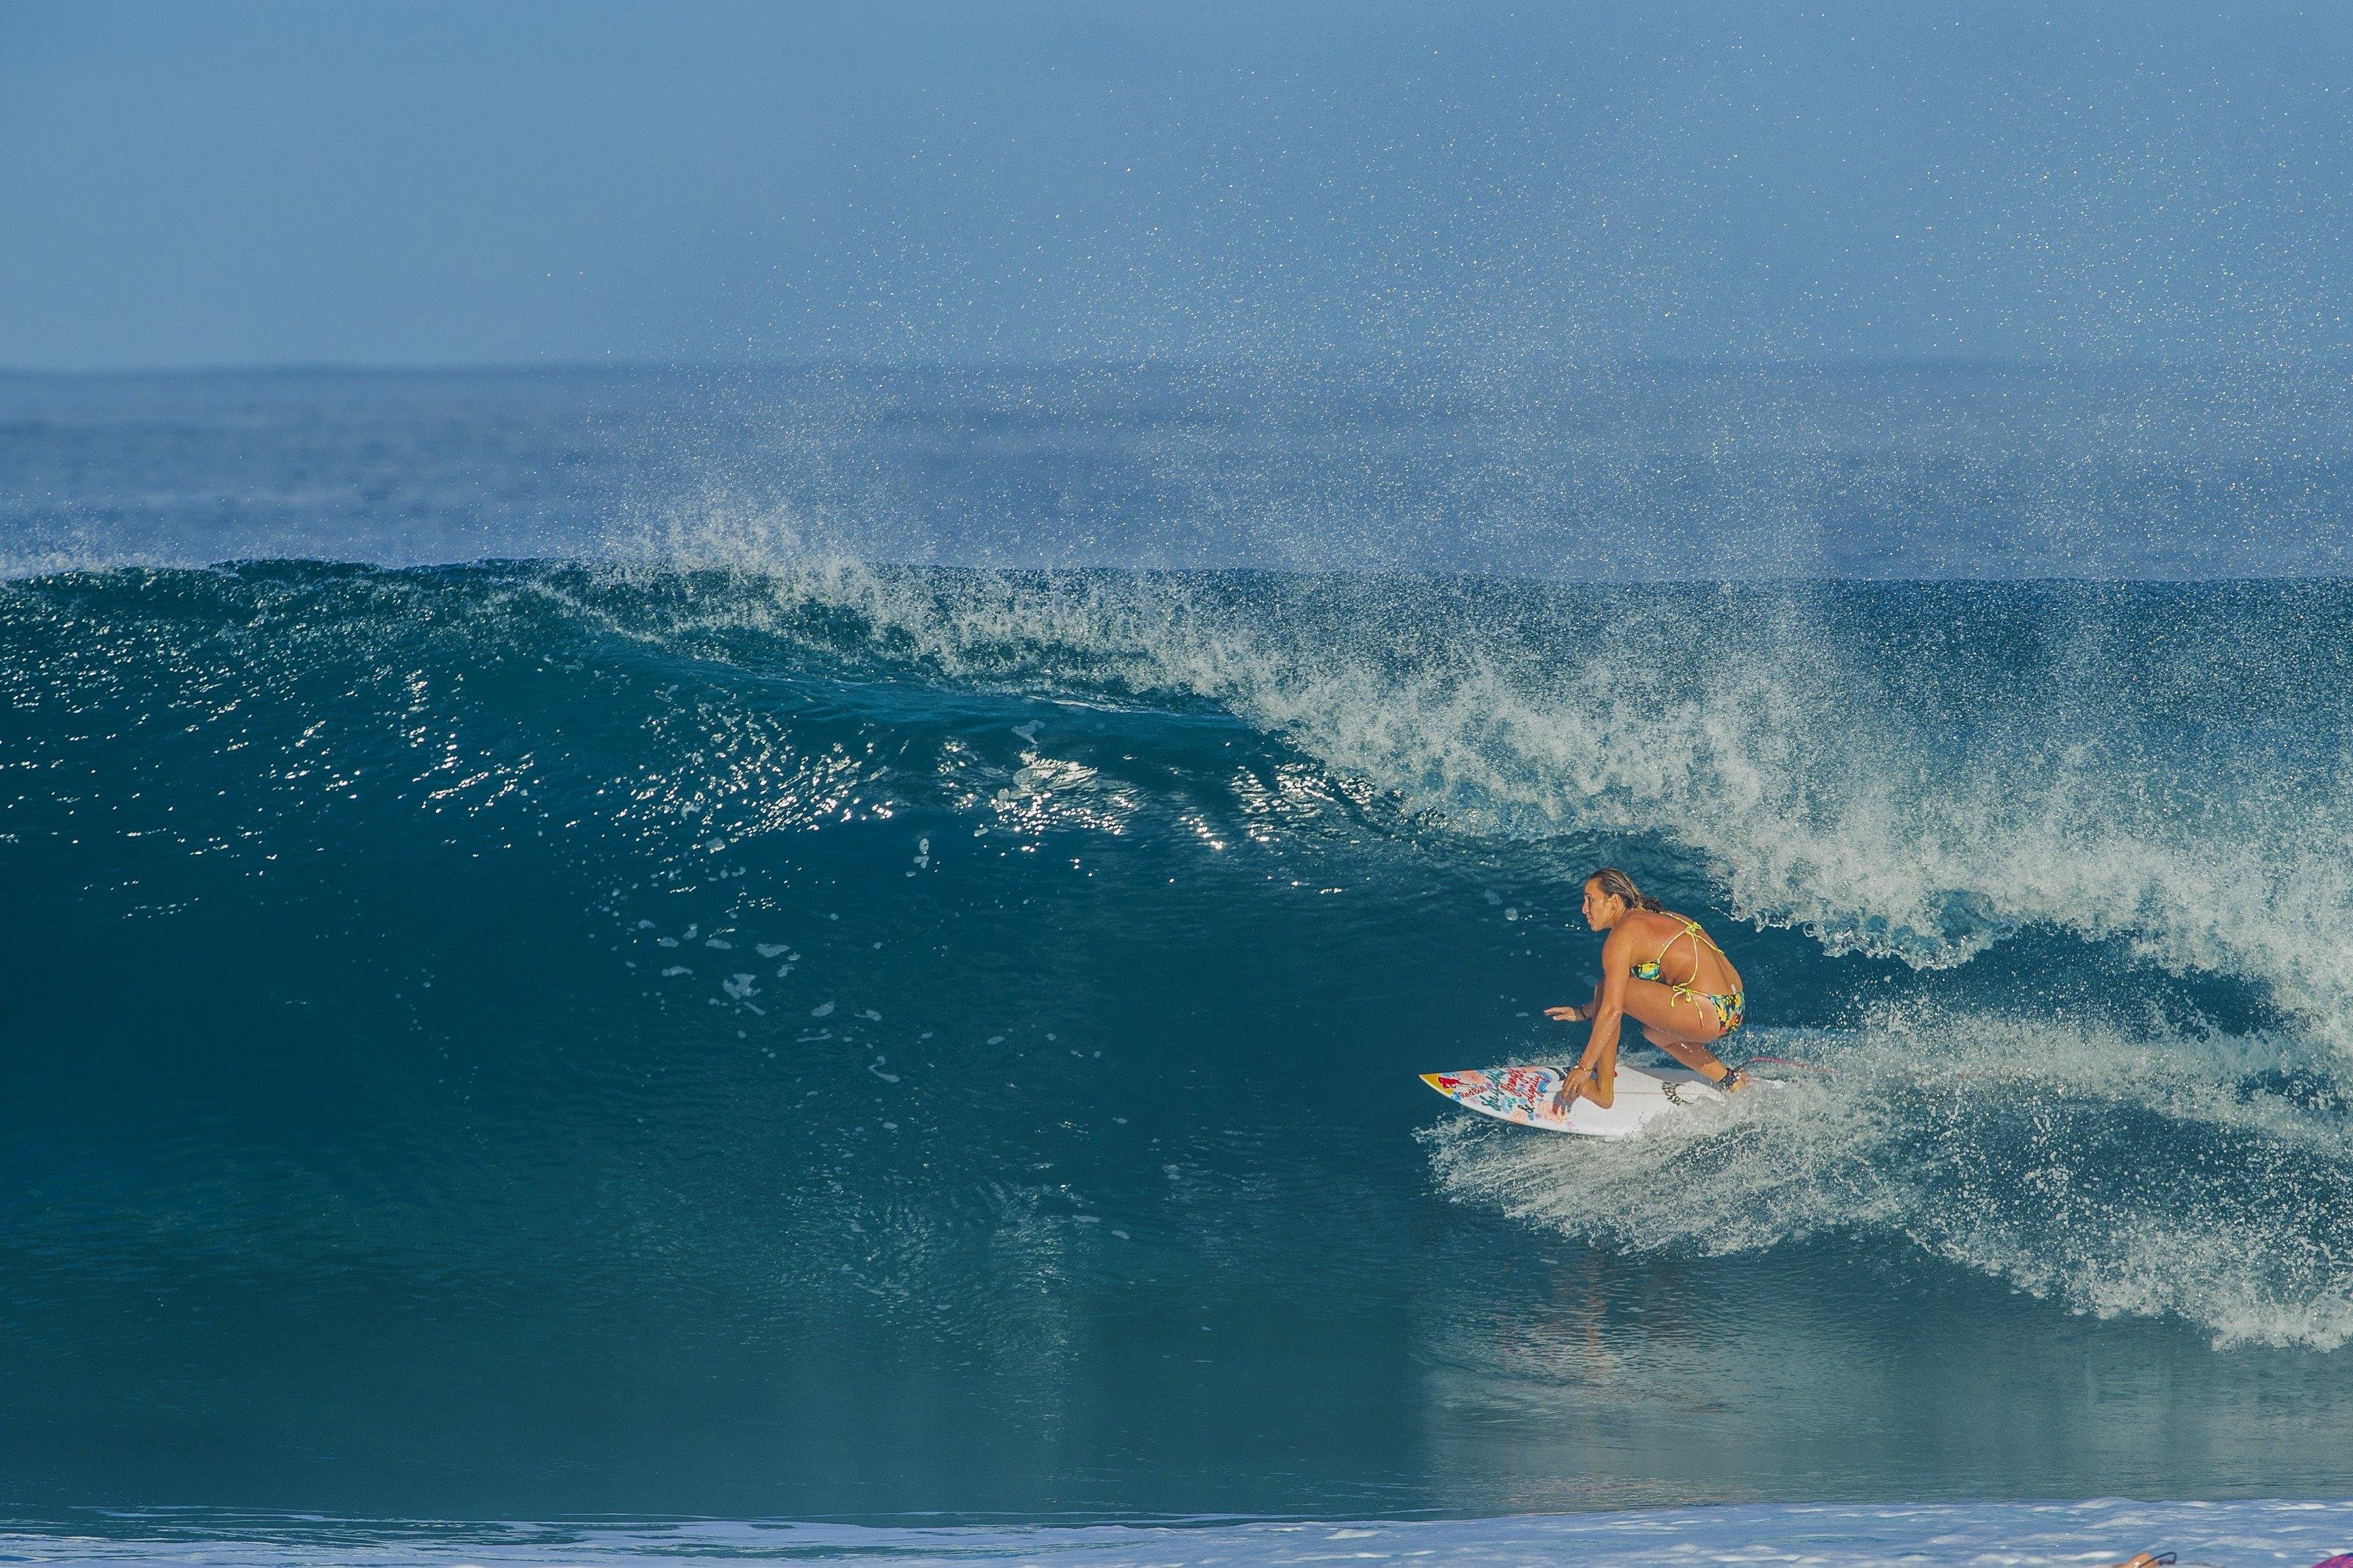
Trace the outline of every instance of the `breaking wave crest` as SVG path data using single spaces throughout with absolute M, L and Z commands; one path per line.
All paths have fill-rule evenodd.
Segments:
M 1534 839 L 1572 831 L 1651 834 L 1697 858 L 1739 917 L 1810 932 L 1828 952 L 1891 956 L 1920 969 L 1957 966 L 2028 927 L 2056 927 L 2178 972 L 2209 972 L 2257 984 L 2302 1029 L 2353 1049 L 2352 865 L 2340 851 L 2353 833 L 2353 591 L 2329 584 L 2165 588 L 2013 585 L 1584 587 L 1480 580 L 1223 574 L 934 573 L 869 566 L 747 525 L 673 535 L 659 555 L 664 635 L 752 628 L 941 677 L 1153 701 L 1174 696 L 1222 706 L 1323 762 L 1472 833 Z

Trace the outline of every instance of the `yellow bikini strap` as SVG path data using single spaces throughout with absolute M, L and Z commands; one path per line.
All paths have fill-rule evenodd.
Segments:
M 1725 957 L 1721 947 L 1707 936 L 1699 921 L 1686 918 L 1683 930 L 1673 937 L 1663 946 L 1656 963 L 1662 963 L 1675 942 L 1687 935 L 1694 939 L 1694 970 L 1692 981 L 1670 988 L 1673 994 L 1687 997 L 1691 993 L 1691 985 L 1698 979 L 1698 942 L 1704 942 L 1721 955 Z
M 1705 933 L 1700 922 L 1694 920 L 1687 920 L 1684 928 L 1685 933 L 1704 942 L 1722 955 L 1724 950 Z

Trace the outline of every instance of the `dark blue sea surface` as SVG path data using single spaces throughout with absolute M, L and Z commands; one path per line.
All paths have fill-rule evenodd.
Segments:
M 1965 1536 L 2013 1498 L 2353 1495 L 2352 621 L 2343 391 L 2307 375 L 1679 369 L 1542 380 L 1139 371 L 269 376 L 0 383 L 0 1497 L 50 1549 L 89 1507 L 309 1511 L 376 1520 L 638 1516 L 1048 1524 L 1198 1515 L 1375 1519 L 1859 1500 L 1953 1501 Z M 1788 1059 L 1788 1083 L 1623 1144 L 1543 1137 L 1462 1115 L 1416 1073 L 1573 1054 L 1584 1033 L 1541 1017 L 1596 977 L 1580 879 L 1610 863 L 1709 925 L 1749 983 L 1741 1052 Z M 1802 1539 L 1798 1515 L 1747 1513 L 1690 1538 Z

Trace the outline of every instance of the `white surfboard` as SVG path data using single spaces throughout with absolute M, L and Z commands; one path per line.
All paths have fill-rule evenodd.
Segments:
M 1642 1070 L 1620 1063 L 1616 1070 L 1612 1105 L 1604 1108 L 1581 1095 L 1564 1109 L 1556 1101 L 1565 1069 L 1555 1067 L 1503 1067 L 1420 1075 L 1424 1082 L 1468 1109 L 1493 1118 L 1545 1131 L 1611 1139 L 1637 1136 L 1648 1121 L 1683 1109 L 1724 1101 L 1725 1093 L 1694 1072 L 1678 1067 Z

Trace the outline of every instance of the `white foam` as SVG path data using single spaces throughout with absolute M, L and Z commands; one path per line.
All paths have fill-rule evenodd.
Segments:
M 1686 1568 L 1694 1564 L 1788 1564 L 1816 1568 L 1881 1568 L 1901 1563 L 2075 1568 L 2123 1561 L 2139 1549 L 2171 1551 L 2204 1568 L 2306 1568 L 2353 1540 L 2353 1501 L 2152 1502 L 2103 1500 L 2077 1502 L 1814 1503 L 1637 1508 L 1607 1511 L 1430 1520 L 1183 1520 L 1164 1523 L 887 1526 L 712 1520 L 626 1523 L 419 1525 L 341 1521 L 327 1542 L 317 1520 L 224 1515 L 215 1529 L 183 1510 L 143 1535 L 138 1513 L 111 1515 L 104 1533 L 18 1531 L 0 1536 L 0 1556 L 17 1562 L 204 1563 L 213 1568 L 323 1568 L 327 1564 L 647 1564 L 694 1558 L 807 1563 L 888 1561 L 917 1568 L 948 1564 L 1048 1562 L 1081 1568 L 1212 1565 L 1243 1568 L 1335 1561 L 1432 1561 L 1472 1566 L 1571 1563 L 1600 1568 Z
M 1555 1139 L 1448 1118 L 1427 1133 L 1442 1185 L 1452 1196 L 1623 1250 L 1753 1251 L 1834 1231 L 1880 1236 L 2098 1317 L 2176 1317 L 2201 1326 L 2215 1342 L 2338 1348 L 2353 1341 L 2353 1137 L 2343 1112 L 2221 1086 L 2194 1041 L 2161 1049 L 2110 1026 L 1911 1006 L 1890 1009 L 1847 1032 L 1757 1031 L 1750 1050 L 1812 1060 L 1828 1073 L 1793 1075 L 1782 1089 L 1700 1109 L 1638 1140 L 1616 1144 Z M 2221 1051 L 2263 1049 L 2241 1041 Z

